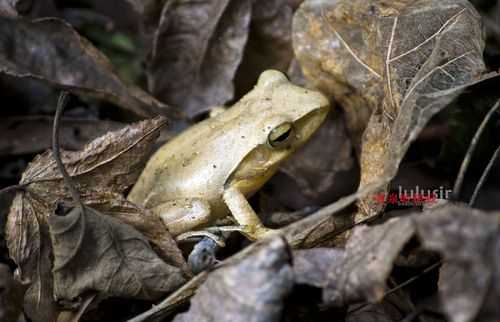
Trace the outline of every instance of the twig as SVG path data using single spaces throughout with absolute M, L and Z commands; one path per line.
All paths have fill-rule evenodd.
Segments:
M 8 186 L 4 188 L 0 189 L 0 196 L 4 194 L 25 190 L 26 186 L 27 185 L 21 184 L 17 185 L 14 185 Z
M 83 205 L 81 201 L 80 196 L 76 188 L 61 159 L 60 149 L 59 142 L 59 137 L 60 119 L 63 111 L 68 99 L 68 92 L 61 92 L 57 103 L 56 114 L 54 120 L 53 130 L 52 137 L 52 144 L 53 156 L 56 162 L 57 166 L 63 177 L 66 186 L 69 190 L 74 202 L 80 205 Z
M 500 98 L 486 115 L 478 129 L 470 144 L 466 154 L 461 165 L 457 178 L 454 185 L 453 194 L 454 198 L 458 200 L 460 193 L 463 183 L 465 175 L 471 161 L 472 156 L 476 149 L 480 138 L 489 121 L 493 115 L 500 105 Z
M 484 184 L 500 153 L 500 146 L 499 146 L 494 153 L 492 157 L 484 171 L 479 181 L 476 186 L 473 194 L 470 200 L 468 206 L 472 207 L 476 200 L 479 192 Z
M 432 271 L 436 268 L 442 265 L 443 261 L 441 260 L 431 265 L 425 269 L 417 275 L 412 277 L 400 284 L 389 290 L 384 293 L 383 298 L 384 298 L 393 293 L 401 289 L 414 282 L 425 275 Z M 366 307 L 372 303 L 367 303 L 358 307 L 357 307 L 351 311 L 349 311 L 349 315 L 360 310 Z

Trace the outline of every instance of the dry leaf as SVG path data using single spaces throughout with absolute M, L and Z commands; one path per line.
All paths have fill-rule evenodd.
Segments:
M 479 81 L 485 68 L 482 56 L 485 41 L 479 15 L 467 0 L 400 0 L 389 3 L 381 0 L 344 1 L 306 1 L 297 12 L 294 23 L 294 48 L 305 75 L 319 88 L 328 93 L 341 103 L 346 112 L 347 124 L 356 143 L 360 142 L 361 134 L 366 125 L 361 151 L 361 187 L 384 178 L 393 178 L 409 146 L 433 115 L 440 111 L 468 86 Z M 359 205 L 364 213 L 360 215 L 360 219 L 380 211 L 382 205 L 374 203 L 367 199 Z M 409 34 L 408 30 L 419 30 Z
M 297 250 L 293 252 L 293 266 L 295 282 L 297 284 L 304 284 L 320 288 L 324 288 L 328 279 L 329 271 L 336 261 L 344 261 L 344 250 L 337 248 L 311 248 L 313 249 L 301 250 Z
M 166 264 L 156 255 L 145 237 L 131 227 L 110 216 L 106 216 L 91 208 L 86 207 L 76 207 L 64 216 L 50 215 L 48 221 L 53 248 L 54 260 L 53 274 L 54 280 L 54 295 L 57 300 L 73 300 L 85 294 L 92 292 L 98 292 L 101 297 L 120 297 L 153 300 L 179 287 L 184 281 L 179 269 Z
M 141 116 L 151 117 L 163 114 L 173 113 L 172 109 L 137 87 L 125 85 L 113 71 L 111 64 L 106 57 L 84 38 L 80 37 L 74 29 L 62 20 L 51 18 L 29 21 L 22 19 L 13 19 L 0 17 L 0 72 L 17 77 L 41 80 L 53 86 L 71 91 L 76 93 L 89 95 L 112 102 Z
M 4 139 L 0 141 L 0 155 L 19 155 L 34 154 L 42 152 L 50 148 L 53 117 L 35 116 L 28 116 L 26 117 L 14 117 L 4 118 L 0 126 L 0 133 L 2 133 Z M 110 121 L 92 120 L 77 118 L 63 118 L 61 121 L 61 144 L 68 150 L 79 150 L 89 141 L 112 130 L 116 130 L 125 126 L 121 123 Z
M 54 213 L 57 201 L 69 199 L 69 194 L 50 151 L 36 157 L 24 172 L 20 183 L 26 185 L 26 191 L 18 193 L 13 201 L 6 225 L 6 238 L 10 256 L 18 266 L 21 280 L 30 285 L 25 298 L 25 308 L 29 316 L 35 321 L 45 322 L 54 320 L 57 313 L 52 301 L 52 285 L 51 260 L 52 252 L 47 223 L 48 216 Z M 165 119 L 157 118 L 129 126 L 96 139 L 79 152 L 64 152 L 62 157 L 68 171 L 72 176 L 84 202 L 88 201 L 113 206 L 113 202 L 107 199 L 112 194 L 121 194 L 136 181 L 159 133 L 159 129 L 165 124 Z M 130 212 L 132 219 L 128 223 L 134 223 L 140 227 L 145 227 L 149 224 L 141 224 L 141 220 L 148 221 L 148 215 L 136 216 L 136 213 Z M 163 236 L 164 253 L 175 253 L 164 249 L 169 247 L 164 242 L 172 239 L 165 229 Z M 100 207 L 101 212 L 106 212 L 106 207 Z M 157 224 L 155 232 L 162 226 Z M 156 236 L 156 241 L 160 240 L 161 236 Z M 121 218 L 126 217 L 122 212 Z
M 292 35 L 291 30 L 294 7 L 290 0 L 254 0 L 251 11 L 251 18 L 248 39 L 244 49 L 244 55 L 235 77 L 236 97 L 240 97 L 252 89 L 259 75 L 264 71 L 270 69 L 279 70 L 283 72 L 287 71 L 294 56 L 292 44 Z
M 324 288 L 323 299 L 326 303 L 340 307 L 357 301 L 366 300 L 372 302 L 380 300 L 384 294 L 387 279 L 391 271 L 396 258 L 408 240 L 413 236 L 415 229 L 413 222 L 408 219 L 393 219 L 384 224 L 372 227 L 364 226 L 355 227 L 351 236 L 347 242 L 345 250 L 335 249 L 318 249 L 304 250 L 297 252 L 298 257 L 298 265 L 295 269 L 295 280 L 299 283 Z
M 245 0 L 201 1 L 189 0 L 187 1 L 167 1 L 163 10 L 159 25 L 155 35 L 149 68 L 149 87 L 152 93 L 167 103 L 181 107 L 188 116 L 193 116 L 207 110 L 213 106 L 222 105 L 234 97 L 233 79 L 242 58 L 250 21 L 251 7 L 251 0 Z
M 271 240 L 249 256 L 242 260 L 238 264 L 220 268 L 212 272 L 193 298 L 188 312 L 177 315 L 173 322 L 204 321 L 231 322 L 235 321 L 248 322 L 280 321 L 284 299 L 293 286 L 293 276 L 290 264 L 290 256 L 285 241 L 279 237 Z
M 500 259 L 498 255 L 500 251 L 500 213 L 485 213 L 477 210 L 456 206 L 450 206 L 441 208 L 417 219 L 418 234 L 423 245 L 427 249 L 435 251 L 441 254 L 444 260 L 439 279 L 439 290 L 441 301 L 450 322 L 469 322 L 476 321 L 489 322 L 497 321 L 500 314 L 498 303 L 500 296 Z

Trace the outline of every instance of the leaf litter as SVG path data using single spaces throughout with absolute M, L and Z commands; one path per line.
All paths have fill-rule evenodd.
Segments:
M 56 88 L 108 101 L 131 113 L 120 123 L 161 114 L 178 119 L 180 112 L 192 121 L 216 105 L 226 104 L 246 93 L 262 69 L 273 68 L 306 75 L 301 84 L 320 89 L 337 105 L 335 121 L 282 170 L 308 198 L 299 197 L 279 180 L 272 187 L 272 199 L 279 199 L 284 208 L 306 217 L 279 229 L 283 237 L 251 244 L 243 249 L 232 239 L 228 245 L 234 248 L 219 261 L 221 250 L 211 255 L 211 268 L 192 277 L 181 250 L 154 214 L 126 200 L 124 195 L 135 182 L 153 148 L 165 120 L 158 117 L 102 135 L 82 148 L 81 142 L 63 133 L 64 146 L 79 151 L 60 154 L 79 198 L 72 196 L 50 151 L 37 156 L 23 173 L 6 223 L 9 254 L 17 268 L 17 277 L 28 288 L 24 300 L 24 313 L 34 321 L 93 320 L 86 310 L 106 310 L 98 303 L 110 296 L 145 300 L 149 304 L 166 297 L 155 306 L 128 321 L 138 322 L 170 316 L 176 321 L 319 321 L 321 315 L 340 321 L 496 321 L 498 297 L 498 213 L 488 213 L 455 204 L 397 215 L 386 212 L 387 218 L 372 218 L 383 213 L 385 204 L 373 203 L 373 195 L 386 191 L 410 147 L 429 120 L 469 86 L 495 75 L 487 73 L 482 51 L 487 44 L 478 12 L 465 0 L 375 1 L 286 1 L 120 1 L 128 3 L 142 19 L 144 55 L 144 84 L 127 84 L 119 79 L 110 62 L 95 44 L 88 42 L 80 29 L 54 18 L 35 20 L 24 17 L 17 1 L 0 3 L 0 59 L 1 71 L 18 80 L 35 79 Z M 346 193 L 353 190 L 339 174 L 352 168 L 357 157 L 361 168 L 361 182 L 357 193 L 338 199 L 328 195 L 337 188 Z M 46 139 L 29 146 L 5 142 L 11 156 L 38 153 L 48 146 Z M 299 208 L 319 201 L 328 205 L 312 213 Z M 418 293 L 420 278 L 424 288 L 439 294 L 439 298 Z M 298 296 L 300 305 L 295 311 L 289 307 Z M 29 129 L 29 120 L 20 121 Z M 180 308 L 190 302 L 183 314 Z

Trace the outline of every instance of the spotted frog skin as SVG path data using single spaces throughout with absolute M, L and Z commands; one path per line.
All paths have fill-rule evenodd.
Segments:
M 295 86 L 279 71 L 269 70 L 262 73 L 255 87 L 237 103 L 228 109 L 189 128 L 160 148 L 149 161 L 138 181 L 128 196 L 129 200 L 150 209 L 161 217 L 168 230 L 175 235 L 210 226 L 218 219 L 231 215 L 239 225 L 240 231 L 249 238 L 253 240 L 264 237 L 271 231 L 264 227 L 247 200 L 269 180 L 282 162 L 306 142 L 324 121 L 329 111 L 329 102 L 321 93 Z

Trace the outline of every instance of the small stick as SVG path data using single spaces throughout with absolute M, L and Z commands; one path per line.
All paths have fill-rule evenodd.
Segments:
M 471 208 L 472 207 L 476 200 L 479 193 L 479 192 L 484 184 L 492 168 L 500 153 L 500 146 L 499 146 L 494 153 L 492 157 L 484 171 L 478 183 L 475 188 L 474 192 L 468 204 Z
M 59 137 L 60 119 L 63 111 L 68 99 L 68 92 L 61 92 L 57 104 L 56 110 L 56 114 L 54 120 L 53 130 L 52 137 L 52 146 L 53 156 L 56 162 L 57 166 L 63 177 L 65 184 L 69 190 L 74 202 L 80 205 L 83 205 L 78 192 L 76 188 L 61 159 L 60 149 L 59 144 Z
M 478 129 L 470 144 L 467 152 L 464 158 L 459 171 L 457 178 L 455 182 L 453 191 L 453 195 L 455 199 L 459 199 L 460 192 L 462 187 L 465 175 L 471 161 L 472 156 L 476 149 L 480 138 L 487 124 L 493 115 L 500 105 L 500 98 L 486 115 Z

